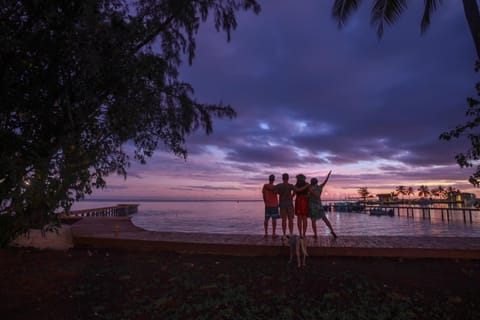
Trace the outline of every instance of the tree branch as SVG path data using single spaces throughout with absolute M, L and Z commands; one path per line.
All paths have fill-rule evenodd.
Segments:
M 158 34 L 164 30 L 166 30 L 169 25 L 173 20 L 175 17 L 175 15 L 172 15 L 161 24 L 149 35 L 134 47 L 133 53 L 137 52 L 147 44 L 155 39 L 155 38 Z

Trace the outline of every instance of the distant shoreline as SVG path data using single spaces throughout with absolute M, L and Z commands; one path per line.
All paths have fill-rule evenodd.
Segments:
M 150 199 L 133 198 L 129 199 L 122 198 L 108 199 L 101 198 L 99 199 L 84 199 L 75 202 L 120 202 L 118 203 L 125 202 L 263 202 L 263 199 Z M 355 202 L 360 200 L 354 199 L 322 199 L 322 201 L 327 202 Z
M 264 200 L 260 199 L 249 199 L 245 200 L 223 199 L 134 199 L 117 198 L 115 199 L 85 199 L 77 201 L 78 202 L 135 202 L 260 202 Z

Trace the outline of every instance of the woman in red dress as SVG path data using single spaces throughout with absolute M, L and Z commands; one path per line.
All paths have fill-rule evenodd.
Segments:
M 308 220 L 308 207 L 309 209 L 308 200 L 309 200 L 308 193 L 308 189 L 309 185 L 306 181 L 306 176 L 302 174 L 298 174 L 296 177 L 297 181 L 295 185 L 295 192 L 296 196 L 295 201 L 295 214 L 297 217 L 297 224 L 300 236 L 301 237 L 305 237 L 307 228 Z

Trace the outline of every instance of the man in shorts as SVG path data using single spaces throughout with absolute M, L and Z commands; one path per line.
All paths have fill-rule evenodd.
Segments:
M 265 218 L 264 223 L 265 237 L 269 236 L 268 235 L 268 221 L 272 218 L 272 238 L 277 238 L 276 231 L 276 221 L 279 217 L 278 205 L 279 207 L 277 192 L 273 190 L 274 185 L 273 184 L 275 177 L 274 175 L 269 175 L 269 183 L 264 185 L 262 189 L 262 193 L 265 206 Z
M 287 219 L 288 219 L 289 236 L 291 236 L 293 232 L 294 224 L 294 213 L 293 198 L 295 194 L 294 191 L 294 185 L 289 183 L 289 176 L 286 172 L 282 176 L 283 182 L 274 186 L 273 188 L 279 195 L 279 199 L 280 215 L 282 219 L 282 223 L 283 239 L 286 235 L 286 231 Z

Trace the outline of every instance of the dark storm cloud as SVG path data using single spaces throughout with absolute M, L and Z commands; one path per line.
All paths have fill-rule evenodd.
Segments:
M 226 159 L 227 160 L 235 162 L 258 163 L 268 164 L 272 166 L 287 166 L 293 163 L 300 161 L 300 158 L 291 147 L 285 146 L 267 146 L 259 146 L 237 147 L 228 153 Z
M 416 188 L 427 181 L 437 180 L 441 181 L 446 180 L 465 180 L 465 176 L 467 173 L 463 170 L 454 166 L 449 166 L 447 167 L 433 168 L 413 171 L 408 168 L 382 167 L 385 171 L 381 173 L 370 173 L 360 174 L 353 176 L 351 175 L 335 174 L 335 179 L 341 181 L 344 186 L 350 189 L 356 189 L 367 186 L 372 185 L 380 189 L 389 189 L 393 191 L 391 183 L 386 185 L 385 182 L 392 178 L 397 180 L 401 178 L 406 181 L 413 181 L 409 185 L 408 183 L 404 186 L 412 186 Z M 469 184 L 465 183 L 465 187 Z
M 257 179 L 263 181 L 268 172 L 253 164 L 261 164 L 267 168 L 277 167 L 290 168 L 300 163 L 344 165 L 370 161 L 385 161 L 377 166 L 383 173 L 354 176 L 335 176 L 356 185 L 367 179 L 376 180 L 379 184 L 389 176 L 416 179 L 439 178 L 465 179 L 469 174 L 455 165 L 454 155 L 466 150 L 467 144 L 461 140 L 447 142 L 439 140 L 439 135 L 465 122 L 466 98 L 473 95 L 477 76 L 474 72 L 475 51 L 460 2 L 445 1 L 432 16 L 431 27 L 424 35 L 419 35 L 423 1 L 408 2 L 410 6 L 395 25 L 386 28 L 382 40 L 377 39 L 375 29 L 370 26 L 369 1 L 365 1 L 343 30 L 338 30 L 330 15 L 332 1 L 271 2 L 261 0 L 262 10 L 259 16 L 242 12 L 238 17 L 238 29 L 233 33 L 231 42 L 227 44 L 224 34 L 216 33 L 211 25 L 202 25 L 198 34 L 196 58 L 192 67 L 183 66 L 181 74 L 186 81 L 193 84 L 198 101 L 212 103 L 221 102 L 232 105 L 239 115 L 233 120 L 214 120 L 214 133 L 208 136 L 198 131 L 187 139 L 189 158 L 220 152 L 225 166 L 244 172 L 258 172 Z M 218 168 L 218 164 L 203 163 L 198 166 L 203 175 Z

